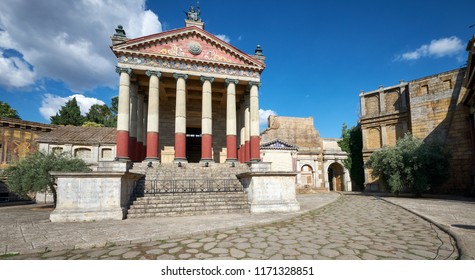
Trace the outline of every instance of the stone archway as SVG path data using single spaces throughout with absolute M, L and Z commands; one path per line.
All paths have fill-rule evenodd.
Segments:
M 344 169 L 342 165 L 340 163 L 334 162 L 329 166 L 327 171 L 328 173 L 329 187 L 330 191 L 345 191 L 344 178 Z
M 305 187 L 307 188 L 311 187 L 310 188 L 314 186 L 313 177 L 313 168 L 309 165 L 304 165 L 301 167 L 300 174 L 300 184 Z

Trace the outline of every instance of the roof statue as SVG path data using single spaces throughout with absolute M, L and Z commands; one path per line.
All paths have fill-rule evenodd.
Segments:
M 202 21 L 200 16 L 200 12 L 199 1 L 197 4 L 197 10 L 196 12 L 193 6 L 191 6 L 189 11 L 187 13 L 185 10 L 186 17 L 187 15 L 187 20 L 198 22 L 200 22 Z

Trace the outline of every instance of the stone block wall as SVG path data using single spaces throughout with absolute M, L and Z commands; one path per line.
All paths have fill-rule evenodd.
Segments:
M 470 128 L 469 123 L 466 118 L 469 116 L 469 108 L 463 105 L 461 102 L 463 94 L 466 89 L 462 87 L 463 78 L 465 73 L 465 69 L 459 69 L 442 73 L 414 81 L 410 86 L 411 122 L 413 135 L 426 141 L 438 141 L 444 144 L 449 151 L 452 157 L 451 162 L 451 175 L 449 181 L 443 185 L 439 191 L 444 192 L 463 192 L 471 183 L 471 162 L 472 154 Z

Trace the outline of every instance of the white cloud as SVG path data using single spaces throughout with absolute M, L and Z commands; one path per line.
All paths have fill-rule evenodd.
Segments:
M 404 53 L 396 58 L 399 60 L 416 60 L 425 57 L 433 57 L 438 58 L 448 56 L 453 56 L 459 54 L 464 50 L 464 46 L 461 40 L 455 36 L 451 36 L 451 37 L 434 40 L 431 41 L 430 44 L 425 44 L 420 47 L 414 51 Z
M 145 0 L 89 0 L 65 1 L 1 0 L 0 5 L 0 48 L 7 49 L 14 49 L 23 55 L 23 59 L 34 67 L 36 74 L 36 78 L 47 78 L 64 81 L 73 90 L 80 90 L 91 89 L 98 86 L 117 86 L 117 75 L 114 70 L 116 59 L 109 47 L 111 43 L 110 36 L 115 33 L 115 29 L 119 24 L 123 25 L 128 37 L 133 38 L 160 32 L 162 27 L 157 15 L 145 8 Z
M 231 40 L 229 36 L 227 35 L 221 34 L 217 34 L 219 35 L 215 35 L 216 37 L 226 42 L 226 43 L 230 43 Z
M 275 111 L 268 109 L 269 110 L 259 109 L 259 123 L 261 128 L 266 127 L 267 127 L 268 123 L 268 117 L 271 115 L 277 115 L 277 113 Z
M 81 94 L 76 94 L 66 97 L 57 96 L 52 94 L 46 93 L 48 94 L 44 94 L 41 106 L 39 109 L 40 113 L 45 119 L 49 121 L 51 116 L 56 115 L 61 108 L 68 101 L 75 98 L 81 111 L 81 114 L 84 115 L 87 113 L 92 105 L 97 104 L 104 105 L 105 103 L 97 98 L 87 97 Z
M 33 84 L 36 76 L 35 70 L 31 69 L 30 65 L 20 58 L 16 57 L 6 57 L 0 48 L 0 86 L 2 85 L 8 87 L 19 88 L 27 86 Z

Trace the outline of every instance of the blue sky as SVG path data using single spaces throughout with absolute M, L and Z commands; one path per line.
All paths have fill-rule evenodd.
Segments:
M 322 137 L 340 137 L 342 122 L 353 126 L 358 120 L 360 90 L 371 91 L 382 85 L 388 86 L 461 67 L 466 63 L 466 43 L 475 32 L 475 28 L 467 28 L 475 22 L 475 0 L 438 1 L 367 1 L 266 1 L 234 0 L 228 1 L 200 0 L 201 14 L 207 31 L 219 36 L 246 53 L 253 53 L 258 43 L 263 47 L 267 67 L 263 74 L 260 92 L 260 104 L 263 114 L 272 112 L 280 116 L 312 117 Z M 49 123 L 48 115 L 53 115 L 70 97 L 76 96 L 84 112 L 94 103 L 110 103 L 110 99 L 117 94 L 118 77 L 114 70 L 116 60 L 109 48 L 110 37 L 119 23 L 123 25 L 130 38 L 183 27 L 184 13 L 195 1 L 162 0 L 158 1 L 131 0 L 77 1 L 54 1 L 2 0 L 0 4 L 0 100 L 9 103 L 25 120 Z

